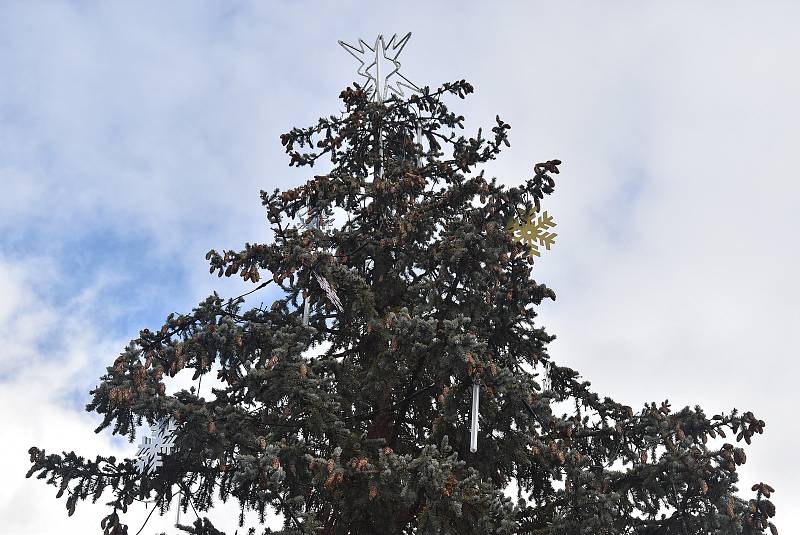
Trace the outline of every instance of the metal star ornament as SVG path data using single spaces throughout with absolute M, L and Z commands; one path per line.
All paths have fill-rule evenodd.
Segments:
M 357 46 L 350 45 L 340 40 L 339 44 L 361 63 L 357 73 L 367 79 L 365 90 L 372 93 L 372 99 L 378 102 L 382 102 L 391 94 L 402 97 L 404 87 L 412 91 L 420 90 L 415 84 L 399 72 L 401 65 L 397 59 L 411 36 L 410 32 L 398 40 L 395 33 L 387 43 L 382 35 L 378 36 L 373 47 L 367 44 L 364 40 L 360 39 Z

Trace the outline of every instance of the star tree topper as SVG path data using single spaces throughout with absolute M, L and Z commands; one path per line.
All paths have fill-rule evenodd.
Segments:
M 403 87 L 413 91 L 419 91 L 418 87 L 399 72 L 401 65 L 397 59 L 411 35 L 410 31 L 398 41 L 395 33 L 387 43 L 382 35 L 378 36 L 373 47 L 360 38 L 357 48 L 340 40 L 339 44 L 361 63 L 357 73 L 368 80 L 364 90 L 372 93 L 372 99 L 382 103 L 390 93 L 400 97 L 404 96 Z M 391 80 L 395 76 L 400 79 Z

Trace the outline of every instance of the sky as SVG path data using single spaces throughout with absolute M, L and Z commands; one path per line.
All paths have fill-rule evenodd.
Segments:
M 214 290 L 231 297 L 249 289 L 246 283 L 209 276 L 204 253 L 270 239 L 258 191 L 292 187 L 308 178 L 307 170 L 289 169 L 278 135 L 339 111 L 338 93 L 356 78 L 356 63 L 336 42 L 414 32 L 401 57 L 403 73 L 420 86 L 467 78 L 477 89 L 467 100 L 452 103 L 471 129 L 492 124 L 496 113 L 512 125 L 511 146 L 486 172 L 511 186 L 531 176 L 533 163 L 556 158 L 563 160 L 556 191 L 543 205 L 558 223 L 557 245 L 536 262 L 534 277 L 554 289 L 558 298 L 541 306 L 538 321 L 557 337 L 548 351 L 557 363 L 577 368 L 598 392 L 633 406 L 669 399 L 674 408 L 698 404 L 711 414 L 732 409 L 750 410 L 766 422 L 765 434 L 756 437 L 740 472 L 742 490 L 762 480 L 776 488 L 777 526 L 784 534 L 800 530 L 795 445 L 800 437 L 795 412 L 798 401 L 796 332 L 800 311 L 796 150 L 800 139 L 799 4 L 790 2 L 399 2 L 38 2 L 8 0 L 0 4 L 0 384 L 0 474 L 0 524 L 9 535 L 98 532 L 102 507 L 82 503 L 70 519 L 54 488 L 25 478 L 30 447 L 132 457 L 137 445 L 93 430 L 99 418 L 82 410 L 99 376 L 140 329 L 159 327 L 167 313 L 187 311 Z M 219 528 L 235 531 L 237 508 L 229 503 L 213 513 Z M 142 533 L 172 532 L 173 513 L 151 521 Z M 148 511 L 137 503 L 126 518 L 135 534 Z

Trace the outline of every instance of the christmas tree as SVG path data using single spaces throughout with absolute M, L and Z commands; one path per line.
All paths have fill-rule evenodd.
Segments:
M 280 138 L 293 166 L 326 168 L 298 188 L 260 194 L 275 238 L 272 244 L 246 244 L 243 250 L 209 251 L 210 271 L 276 290 L 280 297 L 269 306 L 244 310 L 244 296 L 228 300 L 212 294 L 188 314 L 170 315 L 158 330 L 143 329 L 105 372 L 86 409 L 103 416 L 97 433 L 107 429 L 134 440 L 137 425 L 152 424 L 155 437 L 145 439 L 139 460 L 53 454 L 31 447 L 29 473 L 58 487 L 71 515 L 80 500 L 112 497 L 101 526 L 105 535 L 128 533 L 122 514 L 137 500 L 154 500 L 163 513 L 177 493 L 182 508 L 199 512 L 196 522 L 181 529 L 194 534 L 221 534 L 203 514 L 219 499 L 236 498 L 244 511 L 277 512 L 284 518 L 283 534 L 435 533 L 440 534 L 642 534 L 775 533 L 769 484 L 753 485 L 751 499 L 737 496 L 737 467 L 746 461 L 743 442 L 762 432 L 765 424 L 748 411 L 707 416 L 700 407 L 672 410 L 668 402 L 648 404 L 638 411 L 594 392 L 576 371 L 557 364 L 546 351 L 552 336 L 536 323 L 536 307 L 556 293 L 531 279 L 534 257 L 553 243 L 552 220 L 539 204 L 554 188 L 560 160 L 534 165 L 532 177 L 511 188 L 485 176 L 480 167 L 507 147 L 510 126 L 498 117 L 489 134 L 459 135 L 465 119 L 447 106 L 474 91 L 466 80 L 418 90 L 398 72 L 397 56 L 408 38 L 346 48 L 360 59 L 368 84 L 348 87 L 340 95 L 345 110 L 308 128 L 295 128 Z M 208 400 L 193 389 L 168 393 L 166 383 L 178 374 L 191 374 L 196 381 L 211 373 L 219 381 Z

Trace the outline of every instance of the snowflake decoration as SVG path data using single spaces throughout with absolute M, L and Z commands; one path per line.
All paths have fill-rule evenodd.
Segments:
M 372 95 L 372 99 L 382 103 L 390 93 L 400 97 L 404 96 L 403 87 L 415 91 L 419 91 L 418 87 L 399 72 L 401 64 L 397 59 L 411 36 L 410 32 L 398 40 L 396 34 L 391 37 L 387 43 L 382 35 L 378 36 L 373 47 L 360 39 L 357 47 L 338 41 L 343 48 L 361 63 L 357 73 L 368 80 L 364 89 Z M 390 81 L 396 75 L 400 80 Z
M 335 290 L 332 288 L 327 280 L 316 273 L 314 275 L 320 287 L 320 288 L 324 290 L 328 298 L 341 313 L 343 311 L 343 307 L 341 303 Z
M 163 464 L 163 457 L 172 453 L 176 437 L 177 423 L 173 418 L 167 418 L 159 421 L 151 426 L 150 431 L 150 436 L 143 436 L 138 450 L 136 464 L 137 468 L 142 475 L 146 475 L 153 472 Z
M 556 233 L 546 231 L 557 225 L 552 218 L 545 210 L 537 219 L 535 210 L 529 210 L 522 221 L 511 219 L 506 226 L 507 230 L 513 233 L 515 240 L 526 244 L 531 247 L 530 256 L 541 256 L 539 249 L 540 244 L 549 250 L 555 242 Z
M 316 210 L 312 210 L 310 207 L 300 214 L 301 221 L 300 222 L 300 228 L 304 229 L 308 229 L 321 228 L 321 220 L 320 213 Z

